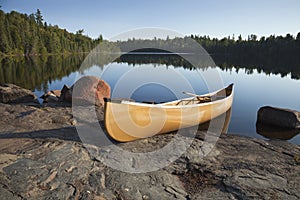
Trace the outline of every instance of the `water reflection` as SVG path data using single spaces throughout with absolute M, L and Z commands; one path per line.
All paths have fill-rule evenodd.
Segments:
M 112 57 L 110 54 L 97 54 L 96 63 L 93 54 L 93 59 L 89 62 L 85 62 L 88 66 L 81 66 L 81 65 L 84 59 L 89 60 L 91 56 L 86 57 L 85 53 L 77 55 L 64 55 L 25 57 L 9 57 L 3 58 L 0 62 L 0 83 L 13 83 L 28 89 L 34 90 L 34 89 L 46 91 L 53 80 L 60 80 L 74 72 L 78 71 L 80 66 L 82 70 L 87 70 L 93 66 L 97 66 L 102 69 L 111 61 Z M 245 70 L 245 74 L 253 74 L 254 72 L 268 74 L 279 74 L 283 77 L 290 74 L 293 79 L 300 79 L 300 68 L 298 64 L 292 61 L 273 62 L 270 60 L 262 64 L 253 65 L 252 62 L 245 60 L 241 61 L 233 57 L 216 55 L 211 55 L 217 65 L 223 70 L 235 70 L 237 73 L 241 70 Z M 123 54 L 114 61 L 117 63 L 125 63 L 132 66 L 144 64 L 156 64 L 183 68 L 194 71 L 195 67 L 180 55 L 163 53 L 164 54 L 141 54 L 130 53 L 128 54 Z M 207 65 L 204 69 L 208 67 Z
M 286 59 L 281 59 L 280 57 L 268 59 L 256 58 L 247 59 L 247 57 L 239 58 L 232 55 L 215 55 L 211 55 L 211 56 L 218 67 L 219 66 L 222 70 L 230 70 L 234 68 L 237 72 L 242 69 L 246 69 L 246 74 L 253 74 L 255 70 L 259 73 L 281 75 L 281 78 L 291 74 L 292 79 L 300 79 L 300 57 L 298 60 Z M 139 64 L 150 64 L 148 63 L 164 64 L 168 66 L 183 67 L 191 70 L 195 67 L 192 65 L 179 55 L 173 54 L 136 54 L 132 54 L 128 53 L 130 54 L 125 54 L 118 58 L 115 62 L 123 62 L 134 65 Z
M 75 55 L 64 55 L 33 57 L 6 57 L 1 60 L 0 71 L 0 83 L 13 83 L 22 87 L 33 90 L 35 89 L 40 90 L 47 91 L 52 82 L 56 80 L 60 80 L 64 77 L 78 70 L 85 56 L 86 55 L 81 54 Z
M 286 58 L 281 57 L 280 55 L 276 57 L 266 58 L 252 58 L 250 59 L 246 57 L 240 58 L 236 58 L 232 55 L 226 56 L 214 55 L 213 58 L 217 65 L 221 67 L 221 69 L 231 69 L 233 65 L 234 66 L 236 67 L 236 70 L 243 69 L 247 69 L 247 74 L 252 74 L 255 70 L 259 73 L 263 73 L 268 75 L 272 74 L 279 75 L 282 77 L 284 77 L 290 74 L 292 79 L 300 79 L 300 57 L 292 59 Z
M 210 130 L 213 130 L 214 128 L 213 126 L 217 124 L 216 128 L 219 128 L 219 123 L 223 124 L 221 131 L 221 133 L 227 133 L 229 128 L 229 126 L 231 119 L 232 112 L 232 108 L 230 108 L 230 109 L 218 117 L 208 122 L 201 124 L 198 126 L 198 130 L 203 131 L 207 131 L 210 127 Z M 225 121 L 224 119 L 225 116 Z
M 105 67 L 102 74 L 92 67 L 92 72 L 85 72 L 86 75 L 101 74 L 101 79 L 105 80 L 110 85 L 112 92 L 112 98 L 130 98 L 140 102 L 144 101 L 155 102 L 165 102 L 188 97 L 181 92 L 186 91 L 199 94 L 208 93 L 208 88 L 201 74 L 194 70 L 187 70 L 182 67 L 178 67 L 161 65 L 145 64 L 134 66 L 123 63 L 112 63 Z
M 289 140 L 293 138 L 299 134 L 300 133 L 300 129 L 286 129 L 278 127 L 274 127 L 266 125 L 263 125 L 258 123 L 257 125 L 256 123 L 256 129 L 257 133 L 265 137 L 265 138 L 272 139 Z

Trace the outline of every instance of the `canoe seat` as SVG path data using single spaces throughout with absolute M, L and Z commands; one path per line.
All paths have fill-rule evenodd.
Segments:
M 204 103 L 211 102 L 211 97 L 207 96 L 205 97 L 196 97 L 192 99 L 185 100 L 185 99 L 182 100 L 177 102 L 176 105 L 190 105 Z

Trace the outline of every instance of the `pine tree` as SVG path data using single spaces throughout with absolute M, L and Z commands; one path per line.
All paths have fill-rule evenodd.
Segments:
M 35 19 L 37 23 L 39 26 L 43 26 L 43 18 L 40 10 L 38 8 L 35 14 Z

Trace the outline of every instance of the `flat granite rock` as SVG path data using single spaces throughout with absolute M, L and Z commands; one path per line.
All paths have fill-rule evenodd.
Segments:
M 35 96 L 33 92 L 27 89 L 25 89 L 13 84 L 4 84 L 0 85 L 0 103 L 30 103 L 37 104 L 39 103 L 36 96 Z
M 0 199 L 139 199 L 143 200 L 148 199 L 300 199 L 300 165 L 299 160 L 300 146 L 283 141 L 270 141 L 224 134 L 219 138 L 208 155 L 202 158 L 203 153 L 205 153 L 205 133 L 199 131 L 189 147 L 180 157 L 163 168 L 145 173 L 127 173 L 112 168 L 106 165 L 103 159 L 117 159 L 112 161 L 121 164 L 130 164 L 131 169 L 137 169 L 150 163 L 151 155 L 149 153 L 149 161 L 142 163 L 134 159 L 118 158 L 110 148 L 112 144 L 103 144 L 97 147 L 93 144 L 83 144 L 74 127 L 67 123 L 53 123 L 52 119 L 43 123 L 44 129 L 39 130 L 38 125 L 32 132 L 27 124 L 17 120 L 17 126 L 14 130 L 11 124 L 18 119 L 13 118 L 13 113 L 18 116 L 22 112 L 28 112 L 32 114 L 32 110 L 37 110 L 35 115 L 31 116 L 29 120 L 43 122 L 38 119 L 44 115 L 38 114 L 46 109 L 45 116 L 55 115 L 59 112 L 61 117 L 68 119 L 70 112 L 68 107 L 49 108 L 40 108 L 24 106 L 17 107 L 0 104 L 0 108 L 9 114 L 12 120 L 7 120 L 6 125 L 1 123 L 0 140 Z M 138 153 L 152 152 L 168 145 L 176 134 L 172 133 L 127 143 L 112 143 L 123 151 Z M 187 136 L 180 138 L 183 143 L 192 139 Z M 78 119 L 78 125 L 84 125 L 82 120 Z M 175 147 L 181 148 L 179 144 Z
M 1 165 L 0 182 L 3 193 L 8 197 L 32 199 L 142 199 L 264 199 L 272 198 L 279 199 L 299 199 L 300 181 L 300 165 L 294 160 L 294 155 L 299 155 L 300 151 L 299 147 L 285 142 L 267 142 L 255 139 L 224 135 L 219 139 L 217 144 L 210 154 L 203 159 L 199 158 L 198 152 L 202 144 L 201 140 L 195 139 L 190 148 L 178 159 L 166 167 L 153 172 L 143 173 L 127 173 L 112 169 L 90 155 L 82 143 L 56 139 L 28 139 L 16 138 L 0 139 Z M 149 145 L 155 148 L 153 140 L 163 141 L 165 136 L 161 135 L 156 137 L 129 143 L 122 144 L 123 148 L 135 150 Z M 14 147 L 17 142 L 18 148 Z

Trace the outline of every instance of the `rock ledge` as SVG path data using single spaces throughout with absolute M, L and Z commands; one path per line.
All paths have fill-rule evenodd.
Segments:
M 181 157 L 166 167 L 153 172 L 134 174 L 121 172 L 104 165 L 97 156 L 89 153 L 90 148 L 98 149 L 102 156 L 111 156 L 107 144 L 103 144 L 96 148 L 93 144 L 83 145 L 74 127 L 71 122 L 72 118 L 71 108 L 62 105 L 37 107 L 33 106 L 0 104 L 0 134 L 0 189 L 1 199 L 138 199 L 142 200 L 149 199 L 282 199 L 300 199 L 300 147 L 283 141 L 268 141 L 224 134 L 218 140 L 211 152 L 202 159 L 200 155 L 204 142 L 202 138 L 206 136 L 204 132 L 198 132 L 192 144 Z M 133 152 L 150 152 L 167 144 L 175 134 L 170 133 L 128 143 L 116 144 L 122 149 Z M 75 119 L 78 121 L 77 126 L 86 126 L 80 119 Z M 103 111 L 99 110 L 99 120 L 103 119 Z M 137 162 L 134 167 L 139 167 Z

